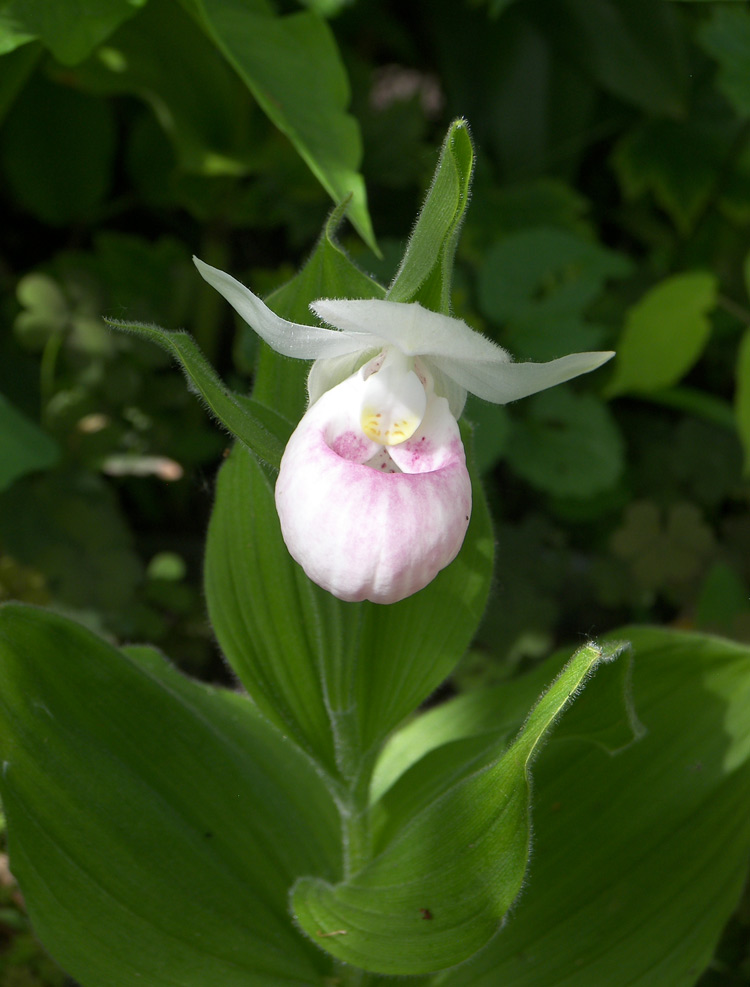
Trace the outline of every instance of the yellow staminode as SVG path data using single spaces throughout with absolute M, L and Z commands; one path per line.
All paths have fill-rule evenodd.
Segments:
M 360 425 L 367 438 L 384 446 L 394 446 L 408 440 L 418 429 L 424 416 L 427 400 L 424 386 L 413 369 L 413 361 L 389 349 L 381 366 L 364 381 L 360 411 Z
M 383 445 L 390 446 L 399 444 L 410 438 L 418 428 L 422 417 L 411 416 L 395 420 L 384 418 L 383 413 L 368 407 L 362 409 L 361 422 L 362 430 L 369 439 Z

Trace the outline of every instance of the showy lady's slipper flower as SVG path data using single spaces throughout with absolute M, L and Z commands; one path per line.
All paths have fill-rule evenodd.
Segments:
M 469 328 L 463 321 L 430 311 L 419 305 L 377 300 L 318 300 L 310 306 L 315 315 L 334 329 L 293 323 L 276 316 L 259 298 L 232 277 L 195 259 L 199 272 L 273 349 L 285 356 L 315 360 L 308 379 L 310 406 L 287 444 L 276 485 L 276 503 L 286 547 L 312 580 L 344 601 L 397 602 L 425 587 L 459 553 L 471 515 L 471 485 L 457 422 L 469 391 L 490 402 L 505 404 L 593 370 L 613 356 L 610 352 L 573 354 L 547 363 L 513 363 L 505 350 Z

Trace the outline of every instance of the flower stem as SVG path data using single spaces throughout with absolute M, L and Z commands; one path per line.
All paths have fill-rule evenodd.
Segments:
M 41 422 L 46 422 L 48 417 L 47 410 L 48 405 L 54 394 L 55 384 L 55 376 L 58 358 L 64 341 L 64 336 L 62 332 L 57 332 L 50 336 L 43 348 L 40 366 L 40 400 L 41 404 L 40 415 Z
M 341 807 L 343 846 L 343 861 L 344 879 L 348 880 L 362 868 L 370 857 L 371 839 L 367 807 L 355 802 L 351 802 Z

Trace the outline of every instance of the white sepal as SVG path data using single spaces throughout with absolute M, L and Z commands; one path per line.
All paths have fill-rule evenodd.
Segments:
M 326 328 L 294 323 L 279 317 L 256 295 L 230 275 L 205 263 L 194 256 L 194 263 L 203 278 L 224 296 L 242 318 L 275 350 L 285 356 L 303 359 L 317 359 L 321 357 L 334 357 L 359 351 L 362 347 L 362 338 L 356 335 Z
M 368 334 L 385 344 L 395 345 L 403 354 L 443 357 L 452 360 L 463 359 L 478 362 L 487 361 L 510 361 L 510 355 L 495 343 L 471 329 L 461 320 L 426 309 L 418 303 L 399 303 L 381 299 L 322 299 L 311 303 L 311 309 L 320 319 L 346 333 Z
M 377 348 L 336 357 L 318 359 L 311 366 L 307 382 L 309 404 L 313 405 L 323 394 L 348 378 L 358 369 L 376 355 Z

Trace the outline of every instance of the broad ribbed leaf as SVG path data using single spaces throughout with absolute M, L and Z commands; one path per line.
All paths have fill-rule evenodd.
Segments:
M 561 660 L 551 659 L 522 676 L 492 687 L 470 691 L 425 712 L 410 721 L 391 736 L 380 755 L 373 774 L 370 795 L 373 804 L 389 800 L 388 792 L 397 780 L 406 778 L 408 769 L 432 752 L 449 745 L 479 738 L 488 752 L 504 737 L 510 739 L 523 723 L 532 705 L 554 676 Z M 553 742 L 572 737 L 585 739 L 612 753 L 622 750 L 643 734 L 643 729 L 632 706 L 632 653 L 628 649 L 606 673 L 595 677 L 555 729 Z
M 4 767 L 1 785 L 13 870 L 21 885 L 36 932 L 55 958 L 85 987 L 249 987 L 301 987 L 321 983 L 328 964 L 296 933 L 286 911 L 286 890 L 297 875 L 317 866 L 335 875 L 337 867 L 337 815 L 325 789 L 300 754 L 260 718 L 245 697 L 189 682 L 148 649 L 134 649 L 127 657 L 71 621 L 28 607 L 10 604 L 0 610 L 0 742 Z
M 447 770 L 459 776 L 447 791 L 425 789 L 419 763 L 414 767 L 415 783 L 405 774 L 399 797 L 390 802 L 388 837 L 373 859 L 347 881 L 334 885 L 320 878 L 302 878 L 293 890 L 292 903 L 300 926 L 313 938 L 338 929 L 340 934 L 317 940 L 337 958 L 375 972 L 393 974 L 420 974 L 452 966 L 470 957 L 493 937 L 520 889 L 528 861 L 530 833 L 529 808 L 529 764 L 550 727 L 598 664 L 617 657 L 622 647 L 588 645 L 578 651 L 534 707 L 515 742 L 502 754 L 502 740 L 489 758 L 485 750 L 470 760 L 454 758 L 450 747 L 446 750 Z
M 320 595 L 288 554 L 282 539 L 270 482 L 251 455 L 240 446 L 236 446 L 219 474 L 216 497 L 208 533 L 205 569 L 205 589 L 212 626 L 225 655 L 242 682 L 262 711 L 300 744 L 310 750 L 330 770 L 335 770 L 334 744 L 320 674 L 324 653 L 342 647 L 335 639 L 340 604 L 332 597 Z M 320 611 L 329 597 L 331 620 L 326 622 Z
M 634 705 L 647 733 L 637 742 L 613 757 L 594 745 L 553 738 L 535 770 L 534 799 L 535 845 L 526 890 L 505 930 L 475 960 L 434 980 L 443 987 L 687 987 L 697 982 L 737 901 L 746 878 L 750 833 L 750 649 L 721 639 L 657 629 L 627 628 L 619 632 L 632 642 Z M 514 706 L 514 683 L 507 701 Z

